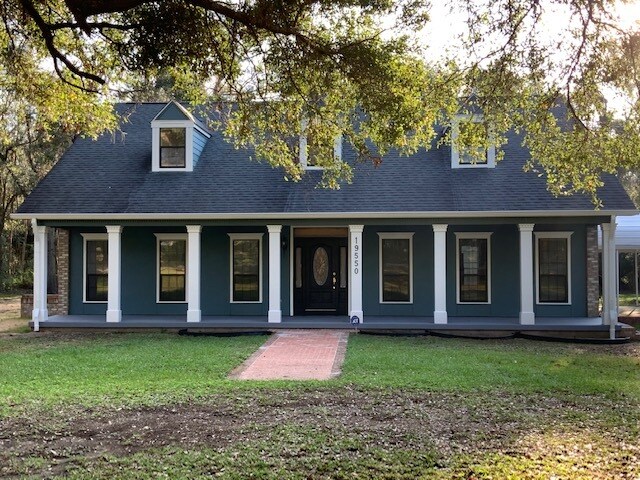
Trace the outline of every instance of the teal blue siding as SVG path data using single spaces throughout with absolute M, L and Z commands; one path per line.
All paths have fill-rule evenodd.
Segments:
M 69 314 L 74 315 L 93 315 L 93 314 L 106 315 L 107 303 L 83 303 L 83 292 L 84 284 L 83 277 L 84 273 L 83 260 L 83 238 L 80 233 L 107 233 L 104 228 L 92 228 L 70 229 L 69 252 Z
M 191 119 L 173 103 L 170 103 L 154 120 L 165 120 L 176 121 L 189 120 Z
M 587 293 L 586 278 L 586 225 L 581 225 L 568 224 L 566 225 L 536 225 L 534 232 L 569 231 L 574 233 L 570 236 L 571 244 L 571 305 L 551 305 L 535 304 L 534 311 L 536 316 L 545 317 L 587 317 L 587 312 L 586 297 Z M 534 293 L 534 303 L 537 298 L 537 293 Z M 534 262 L 535 260 L 535 243 L 534 245 Z M 534 276 L 535 274 L 535 263 L 534 265 Z
M 197 129 L 195 127 L 193 130 L 193 163 L 194 167 L 195 167 L 205 146 L 208 138 Z
M 520 308 L 519 237 L 519 232 L 516 225 L 506 225 L 491 227 L 479 225 L 477 226 L 451 226 L 447 233 L 447 312 L 449 316 L 473 316 L 518 317 Z M 490 246 L 491 250 L 491 304 L 457 304 L 456 239 L 455 232 L 491 232 Z
M 516 224 L 492 224 L 479 219 L 477 223 L 450 224 L 447 234 L 447 309 L 449 316 L 473 316 L 518 317 L 520 306 L 519 234 Z M 433 263 L 433 232 L 431 224 L 416 225 L 399 219 L 395 224 L 373 221 L 365 225 L 363 236 L 363 304 L 365 316 L 432 316 L 434 308 Z M 203 227 L 201 241 L 201 307 L 203 315 L 267 315 L 268 308 L 269 276 L 268 258 L 269 238 L 264 221 L 260 224 L 229 226 L 206 221 Z M 157 303 L 157 250 L 155 233 L 187 233 L 183 225 L 167 222 L 161 226 L 125 225 L 122 235 L 122 314 L 186 315 L 187 303 Z M 456 300 L 456 253 L 455 232 L 491 232 L 491 303 L 487 305 L 458 304 Z M 379 267 L 379 232 L 413 232 L 413 302 L 409 304 L 384 304 L 380 302 Z M 571 305 L 534 305 L 535 316 L 546 317 L 563 316 L 586 317 L 586 227 L 593 219 L 568 219 L 564 223 L 553 220 L 546 224 L 536 224 L 534 232 L 571 231 Z M 262 301 L 258 303 L 236 304 L 230 302 L 230 233 L 262 233 Z M 104 227 L 96 227 L 95 223 L 84 226 L 75 225 L 70 227 L 70 314 L 105 314 L 107 303 L 83 303 L 83 241 L 81 233 L 105 233 Z M 288 245 L 284 250 L 280 244 L 282 259 L 281 288 L 281 309 L 284 316 L 290 315 L 291 265 L 291 249 L 290 226 L 283 224 L 282 237 Z M 311 221 L 304 221 L 305 225 L 313 225 Z
M 160 228 L 156 227 L 136 228 L 123 228 L 121 243 L 121 255 L 122 267 L 121 284 L 122 288 L 121 299 L 121 306 L 123 314 L 186 315 L 187 303 L 157 303 L 157 239 L 154 233 L 171 233 L 186 234 L 185 230 L 171 227 Z
M 366 225 L 363 234 L 363 307 L 364 315 L 383 316 L 395 315 L 402 316 L 432 316 L 434 301 L 433 254 L 433 233 L 431 225 L 421 225 L 394 227 L 375 225 Z M 379 232 L 414 232 L 413 241 L 413 303 L 405 304 L 380 303 Z
M 259 228 L 252 227 L 246 228 L 205 227 L 202 232 L 201 245 L 202 262 L 201 267 L 201 303 L 202 315 L 266 315 L 268 310 L 268 235 L 265 227 Z M 230 271 L 231 266 L 230 239 L 228 233 L 262 233 L 262 303 L 230 303 L 231 291 L 230 284 L 231 280 Z

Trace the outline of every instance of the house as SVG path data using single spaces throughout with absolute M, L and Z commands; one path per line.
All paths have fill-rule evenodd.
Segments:
M 29 196 L 13 217 L 32 220 L 35 239 L 33 329 L 48 327 L 262 328 L 283 326 L 346 327 L 355 322 L 361 328 L 447 330 L 603 330 L 615 335 L 615 249 L 611 248 L 617 216 L 637 213 L 617 179 L 609 175 L 599 193 L 605 207 L 596 211 L 587 196 L 552 197 L 544 178 L 522 170 L 528 154 L 517 135 L 511 133 L 499 163 L 492 147 L 484 154 L 484 161 L 474 162 L 451 146 L 435 146 L 408 158 L 389 153 L 379 166 L 356 162 L 354 152 L 338 141 L 335 153 L 354 165 L 354 182 L 336 191 L 316 188 L 322 172 L 309 161 L 301 138 L 301 161 L 307 170 L 301 182 L 284 182 L 281 170 L 249 159 L 251 151 L 235 149 L 218 131 L 211 131 L 181 104 L 119 104 L 116 109 L 129 120 L 121 124 L 122 135 L 104 134 L 96 140 L 79 138 Z M 46 237 L 51 227 L 59 229 L 59 300 L 55 315 L 49 315 L 46 291 Z M 604 311 L 599 318 L 597 226 L 604 230 Z
M 637 307 L 640 303 L 639 268 L 638 256 L 640 252 L 640 215 L 633 215 L 635 216 L 622 217 L 617 220 L 617 225 L 614 242 L 616 254 L 617 288 L 617 293 L 620 298 L 619 305 L 623 305 L 627 306 L 634 305 Z M 602 237 L 602 231 L 599 231 L 599 245 L 601 252 L 603 247 Z M 625 308 L 626 313 L 630 311 L 630 308 Z

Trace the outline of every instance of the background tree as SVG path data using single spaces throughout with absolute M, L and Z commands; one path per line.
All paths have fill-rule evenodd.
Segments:
M 48 171 L 74 138 L 81 133 L 94 135 L 114 125 L 110 104 L 76 88 L 61 82 L 49 68 L 42 67 L 47 56 L 44 52 L 7 36 L 6 32 L 0 32 L 0 145 L 0 287 L 11 287 L 12 279 L 19 282 L 29 270 L 27 243 L 30 228 L 22 222 L 9 220 L 9 216 L 33 187 Z
M 434 140 L 434 123 L 446 121 L 457 111 L 480 107 L 492 127 L 492 139 L 473 131 L 462 140 L 471 148 L 493 141 L 501 145 L 508 128 L 522 130 L 533 158 L 528 167 L 545 174 L 552 192 L 559 195 L 580 192 L 590 193 L 596 203 L 601 173 L 634 167 L 640 152 L 638 90 L 638 38 L 635 32 L 622 29 L 614 14 L 615 0 L 490 0 L 448 2 L 468 21 L 459 51 L 433 62 L 419 46 L 419 31 L 428 19 L 428 2 L 420 0 L 336 0 L 248 1 L 180 0 L 156 1 L 130 0 L 6 0 L 1 3 L 5 33 L 11 40 L 48 53 L 53 67 L 63 82 L 88 92 L 109 96 L 110 88 L 121 89 L 128 74 L 158 72 L 170 67 L 179 77 L 187 97 L 196 102 L 234 99 L 235 107 L 226 111 L 225 129 L 238 145 L 254 145 L 257 157 L 283 169 L 287 177 L 297 179 L 301 175 L 295 138 L 306 128 L 315 142 L 316 161 L 325 167 L 323 183 L 331 188 L 351 179 L 351 167 L 332 156 L 332 140 L 339 132 L 356 148 L 362 159 L 377 159 L 392 147 L 408 154 Z M 606 100 L 613 95 L 627 99 L 623 111 L 615 113 Z M 622 118 L 624 129 L 613 129 L 602 119 Z M 546 30 L 555 22 L 563 26 L 550 35 Z M 565 108 L 552 110 L 560 99 Z

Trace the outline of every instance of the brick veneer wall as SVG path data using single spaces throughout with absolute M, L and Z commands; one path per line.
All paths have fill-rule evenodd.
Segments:
M 65 229 L 57 229 L 57 260 L 58 282 L 58 315 L 68 315 L 69 303 L 69 230 Z
M 596 317 L 600 315 L 599 308 L 599 255 L 597 229 L 597 225 L 589 225 L 586 230 L 586 244 L 587 248 L 586 269 L 587 276 L 586 280 L 587 284 L 587 315 L 590 317 Z
M 47 307 L 49 315 L 68 315 L 69 301 L 69 231 L 65 229 L 57 229 L 57 260 L 58 282 L 58 294 L 49 294 L 47 298 Z M 24 318 L 31 318 L 33 307 L 33 294 L 24 294 L 21 298 L 21 316 Z

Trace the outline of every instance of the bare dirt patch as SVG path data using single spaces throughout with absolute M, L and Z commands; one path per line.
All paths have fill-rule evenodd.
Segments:
M 259 442 L 278 447 L 284 429 L 342 439 L 350 439 L 371 449 L 436 452 L 439 462 L 446 466 L 454 456 L 473 456 L 495 454 L 531 456 L 550 433 L 556 440 L 569 433 L 574 436 L 589 431 L 589 438 L 571 440 L 588 444 L 594 438 L 607 444 L 598 454 L 616 457 L 606 461 L 610 465 L 616 461 L 612 477 L 630 478 L 639 473 L 640 455 L 637 430 L 623 421 L 620 412 L 638 412 L 638 404 L 631 401 L 626 404 L 600 397 L 582 397 L 560 398 L 541 395 L 450 394 L 396 390 L 365 390 L 347 386 L 333 389 L 239 392 L 210 397 L 204 403 L 125 409 L 81 409 L 73 406 L 0 420 L 0 476 L 34 475 L 45 478 L 66 473 L 77 462 L 112 455 L 121 459 L 141 452 L 168 447 L 189 450 L 207 448 L 218 451 Z M 614 421 L 607 412 L 618 412 Z M 629 421 L 637 425 L 637 415 Z M 556 447 L 562 454 L 565 445 Z
M 20 295 L 13 295 L 9 296 L 0 296 L 0 332 L 7 332 L 14 331 L 19 328 L 28 325 L 28 319 L 20 319 Z

